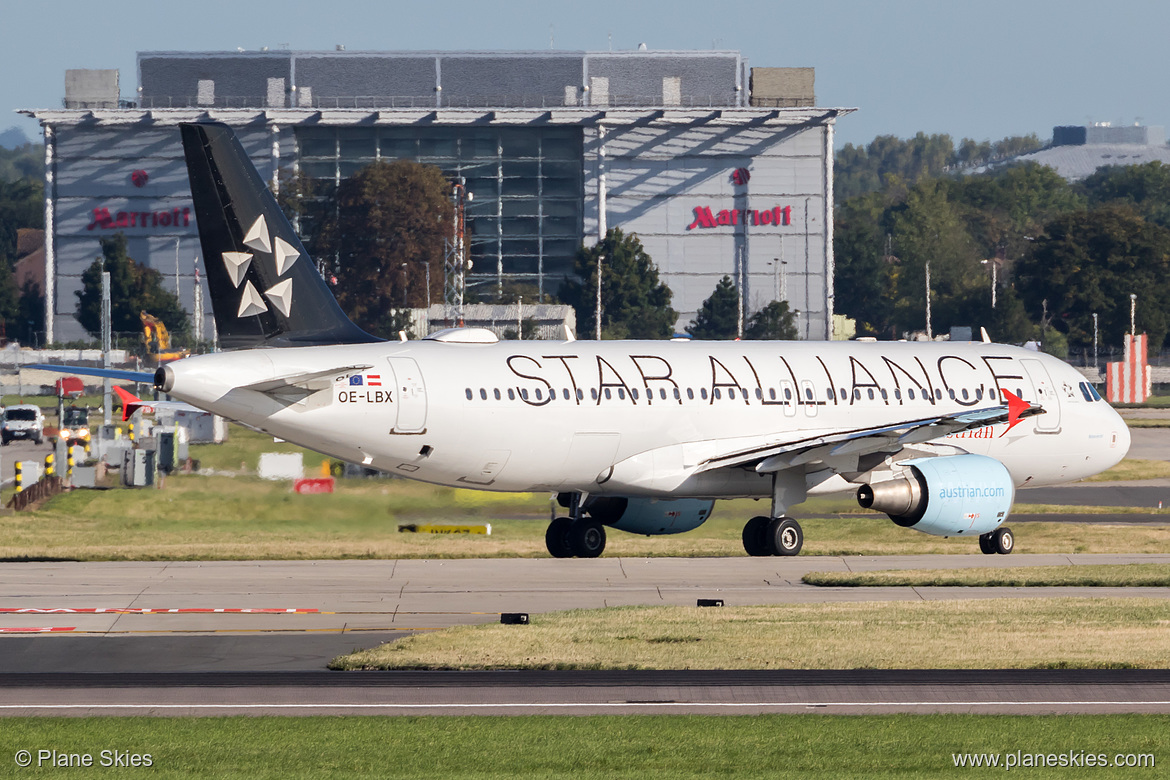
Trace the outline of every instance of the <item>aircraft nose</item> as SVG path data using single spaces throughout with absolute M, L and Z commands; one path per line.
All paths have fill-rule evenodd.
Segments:
M 1115 418 L 1115 423 L 1112 434 L 1113 446 L 1119 462 L 1127 455 L 1131 445 L 1131 433 L 1123 418 L 1114 410 L 1112 410 Z

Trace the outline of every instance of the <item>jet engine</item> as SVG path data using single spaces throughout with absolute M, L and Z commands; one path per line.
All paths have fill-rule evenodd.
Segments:
M 886 513 L 897 525 L 937 536 L 968 536 L 988 533 L 999 527 L 1007 517 L 1014 500 L 1014 486 L 1008 469 L 998 460 L 980 455 L 965 454 L 960 455 L 910 460 L 902 463 L 907 469 L 904 477 L 862 486 L 856 495 L 860 506 Z
M 710 515 L 715 501 L 695 499 L 675 499 L 671 500 L 635 497 L 615 497 L 600 496 L 588 498 L 583 507 L 588 515 L 598 522 L 626 532 L 647 535 L 657 535 L 681 533 L 698 528 Z

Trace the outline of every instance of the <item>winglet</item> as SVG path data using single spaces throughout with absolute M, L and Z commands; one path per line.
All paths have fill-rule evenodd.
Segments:
M 991 339 L 985 327 L 981 327 L 980 330 L 981 335 L 981 339 L 983 343 L 991 343 Z
M 151 406 L 120 386 L 114 385 L 112 389 L 122 401 L 123 409 L 122 421 L 126 421 L 141 408 Z
M 1016 395 L 1005 389 L 1001 388 L 1000 391 L 1003 397 L 1007 398 L 1009 413 L 1008 427 L 1005 433 L 1021 422 L 1025 412 L 1032 408 L 1031 404 L 1025 401 Z

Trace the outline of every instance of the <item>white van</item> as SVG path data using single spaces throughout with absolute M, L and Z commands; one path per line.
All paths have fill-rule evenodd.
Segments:
M 0 444 L 7 445 L 14 439 L 24 439 L 31 440 L 38 444 L 43 441 L 44 414 L 39 406 L 28 404 L 8 406 L 4 411 L 0 428 Z

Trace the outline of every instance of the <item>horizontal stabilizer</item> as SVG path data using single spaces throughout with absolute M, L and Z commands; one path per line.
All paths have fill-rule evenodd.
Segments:
M 42 364 L 31 364 L 22 367 L 24 368 L 44 370 L 60 373 L 73 374 L 123 380 L 153 385 L 154 379 L 154 372 L 139 372 L 83 366 L 77 366 Z

